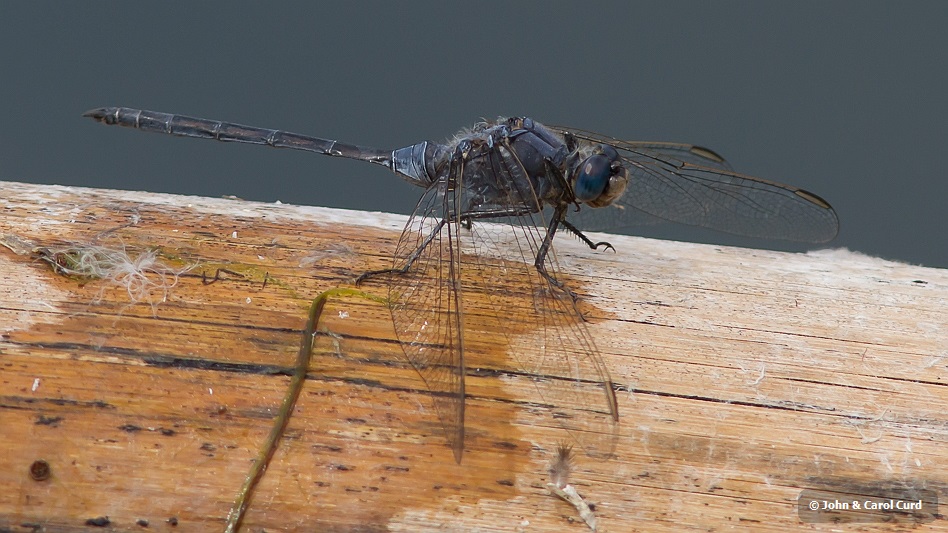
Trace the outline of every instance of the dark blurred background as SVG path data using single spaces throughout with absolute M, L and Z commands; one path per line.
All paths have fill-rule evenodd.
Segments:
M 390 149 L 425 139 L 441 140 L 482 117 L 525 114 L 543 122 L 589 129 L 620 138 L 679 141 L 705 145 L 725 155 L 738 171 L 812 190 L 835 205 L 841 221 L 841 234 L 831 245 L 927 266 L 948 267 L 945 152 L 948 140 L 948 2 L 809 1 L 779 2 L 478 2 L 199 2 L 126 3 L 4 2 L 0 24 L 0 107 L 3 111 L 0 180 L 167 192 L 408 213 L 421 193 L 379 167 L 315 155 L 170 137 L 98 125 L 80 114 L 93 106 L 124 105 L 276 128 Z M 683 226 L 643 226 L 637 235 L 794 250 L 801 246 L 737 238 Z

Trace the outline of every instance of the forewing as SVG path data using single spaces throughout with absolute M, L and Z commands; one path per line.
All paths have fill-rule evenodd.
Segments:
M 505 339 L 508 356 L 513 360 L 516 379 L 526 379 L 534 384 L 543 408 L 557 425 L 565 429 L 587 454 L 600 457 L 611 456 L 616 444 L 618 428 L 618 412 L 612 382 L 592 335 L 570 295 L 541 276 L 532 263 L 542 238 L 535 225 L 518 225 L 501 228 L 474 225 L 475 239 L 480 249 L 477 254 L 502 259 L 492 261 L 495 275 L 485 287 L 497 324 L 496 329 Z M 547 255 L 547 270 L 554 275 L 557 271 L 552 255 Z M 509 246 L 505 255 L 496 255 L 502 246 Z
M 828 242 L 838 233 L 838 222 L 835 212 L 827 202 L 814 194 L 794 187 L 731 172 L 687 164 L 675 168 L 655 159 L 622 157 L 630 173 L 630 181 L 624 194 L 618 201 L 619 205 L 638 209 L 667 220 L 750 236 L 808 242 Z
M 630 180 L 625 192 L 617 202 L 592 215 L 592 219 L 609 219 L 612 223 L 598 224 L 599 228 L 635 224 L 638 211 L 669 221 L 704 227 L 741 235 L 807 242 L 828 242 L 838 233 L 838 219 L 832 207 L 817 195 L 795 187 L 735 173 L 721 156 L 708 149 L 692 145 L 669 143 L 620 141 L 589 132 L 560 128 L 561 132 L 571 134 L 582 141 L 611 144 L 618 150 L 629 173 Z
M 432 395 L 433 402 L 456 460 L 460 462 L 464 444 L 464 354 L 461 304 L 457 276 L 459 252 L 455 224 L 442 223 L 446 213 L 454 211 L 449 204 L 456 199 L 444 182 L 438 182 L 425 192 L 401 235 L 395 254 L 395 268 L 405 268 L 413 254 L 419 254 L 403 274 L 393 274 L 390 286 L 390 304 L 396 333 L 408 360 L 422 378 Z
M 517 378 L 532 381 L 546 413 L 560 426 L 566 429 L 587 454 L 601 457 L 611 455 L 616 445 L 618 428 L 618 415 L 615 395 L 610 377 L 592 336 L 571 295 L 542 276 L 534 265 L 545 235 L 547 225 L 541 214 L 520 212 L 495 220 L 503 224 L 474 221 L 471 231 L 473 254 L 463 256 L 463 272 L 480 273 L 465 278 L 488 298 L 490 309 L 483 314 L 507 345 L 507 352 L 517 368 Z M 516 158 L 501 144 L 490 155 L 497 160 L 491 167 L 502 170 L 493 174 L 497 189 L 506 191 L 506 203 L 513 206 L 538 205 L 536 197 L 523 197 L 526 188 L 504 186 L 516 171 Z M 555 277 L 559 271 L 551 248 L 544 262 L 545 269 Z
M 655 160 L 662 160 L 673 166 L 685 163 L 729 171 L 733 169 L 730 165 L 720 154 L 710 149 L 692 144 L 652 141 L 633 141 L 621 140 L 593 132 L 567 127 L 556 126 L 551 128 L 563 134 L 569 134 L 578 139 L 594 143 L 611 145 L 625 155 L 634 158 L 638 156 Z

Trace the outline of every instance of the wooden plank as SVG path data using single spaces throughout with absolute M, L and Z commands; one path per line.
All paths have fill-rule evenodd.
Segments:
M 0 531 L 102 531 L 86 520 L 108 517 L 106 530 L 153 531 L 219 531 L 286 389 L 310 299 L 368 270 L 387 267 L 405 217 L 294 206 L 131 192 L 1 183 L 0 235 L 65 260 L 78 248 L 97 254 L 122 252 L 145 268 L 152 285 L 132 294 L 118 270 L 84 282 L 55 273 L 47 262 L 0 248 L 0 487 Z M 948 417 L 948 272 L 874 259 L 840 249 L 796 254 L 608 236 L 618 252 L 591 252 L 569 238 L 557 242 L 557 258 L 573 289 L 583 295 L 582 308 L 619 391 L 620 435 L 615 459 L 606 461 L 579 455 L 571 481 L 595 508 L 602 531 L 682 531 L 728 527 L 777 532 L 801 525 L 795 505 L 803 488 L 870 492 L 883 485 L 946 493 Z M 243 531 L 589 531 L 574 508 L 549 493 L 547 468 L 558 442 L 569 438 L 534 405 L 532 381 L 516 374 L 502 347 L 485 344 L 472 362 L 468 383 L 468 434 L 463 464 L 456 464 L 420 378 L 403 362 L 387 308 L 371 302 L 348 298 L 330 303 L 326 324 L 338 339 L 322 338 L 288 431 L 251 504 Z M 40 459 L 49 465 L 49 478 L 35 481 L 29 470 Z M 201 273 L 213 276 L 219 267 L 226 269 L 216 283 L 202 284 Z M 862 530 L 893 530 L 893 524 L 869 523 Z M 364 289 L 385 295 L 382 283 L 369 283 Z M 150 249 L 157 263 L 141 262 Z M 927 529 L 946 530 L 944 519 Z M 904 530 L 914 525 L 900 514 Z

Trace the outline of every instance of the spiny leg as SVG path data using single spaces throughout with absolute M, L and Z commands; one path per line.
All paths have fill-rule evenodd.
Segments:
M 582 231 L 577 228 L 565 219 L 560 222 L 565 229 L 577 237 L 590 248 L 597 251 L 600 246 L 604 247 L 604 250 L 611 250 L 615 253 L 615 248 L 607 241 L 594 242 L 582 233 Z
M 560 223 L 564 222 L 564 218 L 567 204 L 556 207 L 556 208 L 546 235 L 537 253 L 535 261 L 535 267 L 540 275 L 550 283 L 554 287 L 569 295 L 575 305 L 579 296 L 569 289 L 561 282 L 547 272 L 545 264 L 546 259 L 551 247 L 553 238 Z
M 557 166 L 547 158 L 544 162 L 548 177 L 549 175 L 557 182 L 565 197 L 561 201 L 565 203 L 575 204 L 579 210 L 579 205 L 573 196 L 572 189 L 568 181 L 565 176 Z M 615 251 L 614 247 L 608 242 L 604 241 L 594 243 L 564 217 L 558 222 L 568 231 L 583 241 L 589 247 L 594 250 L 598 250 L 600 246 Z
M 449 222 L 448 213 L 443 213 L 438 223 L 424 240 L 408 257 L 402 267 L 377 270 L 366 272 L 356 278 L 355 283 L 358 286 L 367 279 L 380 275 L 396 274 L 403 275 L 407 273 L 416 261 Z M 432 187 L 446 186 L 450 188 L 452 183 L 455 188 L 460 178 L 459 172 L 463 172 L 464 162 L 468 153 L 467 146 L 459 144 L 456 148 L 450 164 L 448 182 L 435 181 Z M 462 217 L 461 221 L 471 225 L 470 217 Z M 408 232 L 415 215 L 413 215 L 404 231 Z
M 391 268 L 365 272 L 356 278 L 355 283 L 357 286 L 367 279 L 380 275 L 391 274 L 405 274 L 412 267 L 414 263 L 440 232 L 447 223 L 448 219 L 441 219 L 425 239 L 407 259 L 405 265 L 399 268 Z

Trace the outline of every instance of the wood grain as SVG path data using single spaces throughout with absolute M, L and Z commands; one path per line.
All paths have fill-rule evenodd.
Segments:
M 132 192 L 0 183 L 0 233 L 39 248 L 123 250 L 133 260 L 151 249 L 169 277 L 133 299 L 120 283 L 58 275 L 47 262 L 0 247 L 0 488 L 0 531 L 219 531 L 286 390 L 308 305 L 321 291 L 347 283 L 364 270 L 387 267 L 405 217 L 294 206 Z M 579 455 L 571 481 L 595 509 L 602 531 L 675 531 L 731 528 L 774 532 L 802 526 L 828 530 L 832 524 L 803 524 L 795 503 L 804 488 L 866 493 L 883 486 L 948 493 L 948 273 L 834 250 L 797 254 L 608 236 L 618 252 L 592 252 L 570 239 L 557 240 L 557 261 L 583 300 L 582 309 L 619 391 L 620 435 L 615 459 L 605 461 Z M 589 531 L 574 508 L 549 493 L 547 467 L 559 442 L 568 438 L 537 402 L 532 380 L 519 375 L 501 345 L 482 338 L 468 375 L 467 438 L 463 463 L 456 464 L 423 383 L 404 360 L 386 307 L 359 298 L 330 302 L 326 325 L 335 336 L 320 336 L 310 373 L 289 428 L 251 503 L 242 531 Z M 909 530 L 917 526 L 906 515 L 891 515 L 895 523 L 860 523 L 859 531 Z M 35 481 L 29 470 L 38 459 L 49 463 L 50 478 Z M 385 295 L 384 283 L 368 283 L 364 289 Z M 924 529 L 946 530 L 940 518 Z

